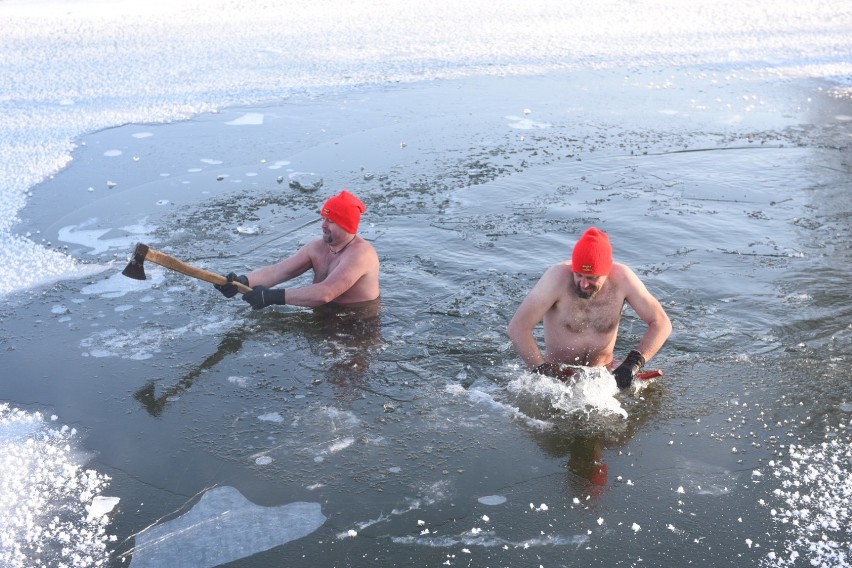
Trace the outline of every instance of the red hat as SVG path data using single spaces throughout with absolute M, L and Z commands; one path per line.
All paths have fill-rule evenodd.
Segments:
M 366 211 L 366 205 L 350 192 L 342 190 L 339 194 L 328 199 L 321 209 L 321 216 L 328 219 L 341 227 L 348 232 L 353 234 L 357 233 L 361 214 Z
M 572 270 L 578 273 L 599 276 L 608 275 L 613 263 L 612 248 L 607 234 L 597 228 L 593 227 L 586 231 L 574 247 L 572 258 Z

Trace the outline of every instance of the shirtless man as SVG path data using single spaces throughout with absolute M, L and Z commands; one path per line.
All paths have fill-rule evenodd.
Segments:
M 366 211 L 366 205 L 350 192 L 343 190 L 339 194 L 328 199 L 319 212 L 323 218 L 321 238 L 314 239 L 303 246 L 292 256 L 277 263 L 254 270 L 247 275 L 227 274 L 228 282 L 237 281 L 253 288 L 251 292 L 243 294 L 241 298 L 257 310 L 274 304 L 281 305 L 286 304 L 309 307 L 316 307 L 332 303 L 337 305 L 352 306 L 377 300 L 380 296 L 379 277 L 379 259 L 373 246 L 357 234 L 361 214 Z M 285 289 L 272 287 L 301 275 L 309 269 L 313 269 L 313 283 L 307 286 Z M 227 284 L 216 287 L 227 297 L 233 297 L 238 291 L 235 285 Z
M 562 373 L 563 366 L 611 366 L 623 306 L 626 301 L 648 326 L 639 344 L 613 371 L 618 387 L 624 389 L 631 385 L 636 374 L 661 348 L 671 333 L 671 322 L 658 300 L 652 296 L 637 275 L 626 265 L 613 262 L 611 246 L 607 234 L 592 226 L 575 245 L 571 260 L 553 266 L 547 270 L 520 305 L 508 327 L 508 333 L 516 351 L 532 371 L 557 377 Z M 543 354 L 533 334 L 533 328 L 543 321 L 545 350 Z

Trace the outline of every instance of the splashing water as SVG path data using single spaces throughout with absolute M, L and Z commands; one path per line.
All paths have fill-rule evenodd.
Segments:
M 616 395 L 619 391 L 609 372 L 601 368 L 578 367 L 571 379 L 565 382 L 552 378 L 526 372 L 522 373 L 507 386 L 508 391 L 516 396 L 521 406 L 535 414 L 544 413 L 539 418 L 547 416 L 582 414 L 588 416 L 594 415 L 605 416 L 620 416 L 626 418 L 628 414 Z M 645 386 L 637 384 L 637 390 Z

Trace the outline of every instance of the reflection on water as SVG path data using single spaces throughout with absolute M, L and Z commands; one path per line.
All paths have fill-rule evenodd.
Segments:
M 661 387 L 650 382 L 637 385 L 628 396 L 608 388 L 612 378 L 598 369 L 579 368 L 576 377 L 565 383 L 545 377 L 534 376 L 531 382 L 525 377 L 509 387 L 514 394 L 512 399 L 526 415 L 550 424 L 549 428 L 529 428 L 528 433 L 548 455 L 565 460 L 565 466 L 569 472 L 569 485 L 573 494 L 599 497 L 613 481 L 610 477 L 606 457 L 608 452 L 626 447 L 641 429 L 658 415 L 663 398 Z M 571 400 L 570 405 L 565 404 L 565 399 Z
M 302 313 L 295 318 L 282 318 L 273 309 L 258 315 L 264 323 L 256 328 L 238 326 L 225 333 L 215 351 L 173 384 L 158 391 L 156 382 L 150 381 L 132 395 L 153 416 L 160 416 L 167 406 L 193 387 L 194 383 L 208 371 L 214 368 L 227 357 L 240 353 L 246 340 L 253 332 L 264 333 L 291 333 L 296 326 L 304 335 L 314 352 L 320 345 L 333 347 L 325 356 L 326 360 L 326 381 L 335 386 L 345 399 L 345 392 L 358 388 L 366 388 L 368 381 L 366 377 L 376 350 L 382 346 L 381 328 L 380 299 L 373 301 L 344 306 L 332 303 Z

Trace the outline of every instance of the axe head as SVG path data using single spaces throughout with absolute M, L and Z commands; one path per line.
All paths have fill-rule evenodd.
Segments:
M 149 249 L 149 247 L 142 243 L 138 243 L 134 251 L 132 259 L 127 266 L 122 272 L 123 275 L 138 280 L 145 280 L 146 276 L 144 270 L 144 262 Z

